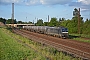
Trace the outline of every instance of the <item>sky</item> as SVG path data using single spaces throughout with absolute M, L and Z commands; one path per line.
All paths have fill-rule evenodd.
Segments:
M 89 20 L 90 18 L 90 0 L 0 0 L 0 17 L 8 19 L 10 19 L 12 14 L 12 3 L 14 3 L 14 18 L 18 21 L 22 21 L 27 22 L 29 21 L 34 22 L 32 21 L 37 22 L 37 19 L 43 19 L 44 22 L 46 22 L 49 20 L 47 19 L 49 14 L 50 18 L 55 17 L 58 19 L 60 18 L 71 19 L 72 19 L 73 15 L 74 8 L 78 8 L 76 9 L 80 8 L 81 9 L 81 13 L 80 11 L 82 17 L 84 17 L 84 20 L 88 18 Z

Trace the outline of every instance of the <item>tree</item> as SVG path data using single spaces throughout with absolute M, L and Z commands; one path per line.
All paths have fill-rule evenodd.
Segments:
M 83 25 L 83 32 L 82 30 L 83 34 L 89 34 L 90 36 L 90 19 L 86 19 L 85 23 Z
M 51 18 L 49 25 L 50 26 L 57 26 L 58 24 L 57 18 Z
M 83 17 L 79 17 L 81 16 L 80 13 L 80 7 L 79 10 L 75 8 L 73 12 L 73 16 L 74 16 L 72 19 L 73 23 L 72 21 L 72 24 L 74 28 L 72 29 L 74 29 L 73 32 L 76 33 L 82 33 L 83 20 Z
M 4 23 L 5 25 L 6 23 L 6 19 L 2 18 L 0 18 L 0 22 Z
M 76 17 L 77 17 L 79 12 L 78 9 L 75 8 L 73 12 L 73 16 Z
M 16 24 L 17 24 L 17 22 L 15 18 L 13 23 Z
M 48 26 L 48 22 L 44 22 L 43 24 L 44 26 Z
M 18 24 L 22 24 L 24 22 L 20 21 L 17 21 Z
M 78 33 L 78 17 L 76 16 L 77 17 L 73 17 L 70 21 L 69 19 L 67 20 L 63 20 L 65 21 L 61 22 L 61 26 L 67 27 L 69 29 L 69 33 Z M 83 17 L 80 17 L 81 21 L 80 19 L 80 25 L 81 27 L 80 28 L 82 34 L 83 25 L 84 21 L 83 23 Z
M 59 18 L 59 22 L 63 21 L 61 20 L 63 19 Z
M 32 24 L 31 20 L 30 22 L 29 20 L 28 24 Z M 34 22 L 33 21 L 33 23 L 34 23 Z
M 62 18 L 61 21 L 64 21 L 65 19 L 66 18 Z
M 71 24 L 70 29 L 71 29 L 71 33 L 78 33 L 78 17 L 73 17 L 70 23 Z
M 8 19 L 6 22 L 6 24 L 14 24 L 12 23 L 17 24 L 17 22 L 15 18 L 12 22 L 12 19 Z
M 65 18 L 59 18 L 58 25 L 59 26 L 61 26 L 64 21 L 65 23 Z
M 36 24 L 38 26 L 42 26 L 43 24 L 43 20 L 41 19 L 39 19 Z

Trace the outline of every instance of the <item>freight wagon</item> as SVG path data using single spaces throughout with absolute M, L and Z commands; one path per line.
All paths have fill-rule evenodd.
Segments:
M 69 34 L 68 36 L 68 29 L 64 27 L 55 27 L 43 26 L 23 26 L 23 30 L 24 29 L 34 32 L 40 33 L 48 35 L 50 35 L 63 38 L 68 38 Z

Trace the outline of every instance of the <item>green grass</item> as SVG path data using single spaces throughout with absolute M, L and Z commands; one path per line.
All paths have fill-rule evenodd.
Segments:
M 81 34 L 80 36 L 79 34 L 70 34 L 70 36 L 69 37 L 74 40 L 81 41 L 81 42 L 87 42 L 87 43 L 90 43 L 90 35 Z M 82 37 L 84 37 L 83 39 Z M 86 38 L 86 39 L 85 38 Z M 89 38 L 89 39 L 88 39 Z
M 81 37 L 90 38 L 90 35 L 84 34 L 71 34 L 69 35 Z
M 49 58 L 53 60 L 79 60 L 81 59 L 71 57 L 71 56 L 63 54 L 64 53 L 60 52 L 53 48 L 46 45 L 43 46 L 42 44 L 32 41 L 26 38 L 19 35 L 15 34 L 11 32 L 11 29 L 7 28 L 0 28 L 0 59 L 3 60 L 49 60 Z M 14 39 L 16 38 L 19 39 L 21 41 L 23 42 L 21 43 L 16 41 L 18 40 Z M 30 48 L 22 44 L 26 44 L 32 48 Z M 14 38 L 12 37 L 16 37 Z
M 4 31 L 4 29 L 0 28 L 0 60 L 27 60 L 27 59 L 31 60 L 35 59 L 40 60 L 41 59 L 45 60 L 45 58 L 41 56 L 33 50 L 28 48 L 28 47 L 25 46 L 19 43 L 13 38 L 6 34 L 7 31 Z
M 81 33 L 81 37 L 83 37 L 90 38 L 90 35 L 82 34 Z
M 90 43 L 90 39 L 88 40 L 86 40 L 82 38 L 75 38 L 73 39 L 78 41 Z

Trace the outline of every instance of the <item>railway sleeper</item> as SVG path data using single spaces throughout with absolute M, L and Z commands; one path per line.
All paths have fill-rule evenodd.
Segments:
M 63 51 L 65 54 L 69 54 L 74 57 L 73 57 L 82 58 L 82 60 L 88 60 L 87 58 L 78 55 L 80 55 L 74 54 L 72 52 L 68 52 L 66 49 L 64 50 L 64 49 L 61 49 L 61 51 Z M 47 44 L 45 43 L 46 45 L 49 45 L 57 49 L 57 50 L 60 50 L 60 48 L 56 48 L 55 46 L 52 46 L 52 45 L 47 43 Z M 40 42 L 39 40 L 38 42 L 40 42 L 41 43 L 44 44 L 44 42 Z M 31 39 L 31 40 L 35 40 L 35 39 Z M 36 41 L 37 41 L 37 40 Z

